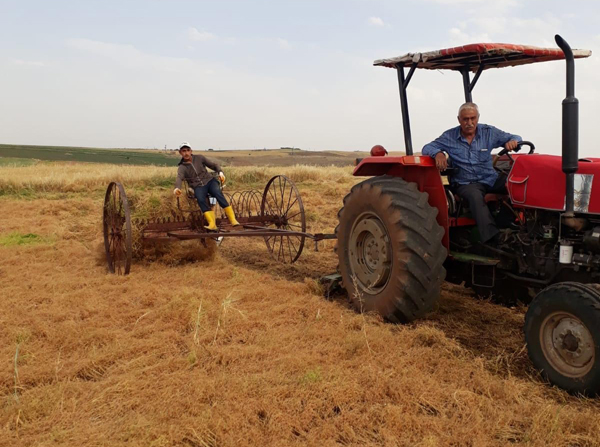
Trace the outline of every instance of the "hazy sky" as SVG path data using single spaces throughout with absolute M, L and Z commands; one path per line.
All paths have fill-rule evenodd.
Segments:
M 378 143 L 391 150 L 404 150 L 396 70 L 371 66 L 375 59 L 478 42 L 503 42 L 555 47 L 554 34 L 559 33 L 575 48 L 592 49 L 593 57 L 576 61 L 576 94 L 580 102 L 580 156 L 600 156 L 595 130 L 600 116 L 600 0 L 404 0 L 313 0 L 279 1 L 180 0 L 116 1 L 0 0 L 0 143 L 71 145 L 103 147 L 174 147 L 186 139 L 198 150 L 210 147 L 223 149 L 292 146 L 315 150 L 366 150 Z M 483 72 L 472 97 L 481 106 L 481 120 L 534 142 L 541 152 L 560 153 L 561 102 L 565 95 L 565 62 L 555 62 Z M 417 70 L 408 91 L 415 150 L 456 124 L 456 110 L 463 100 L 462 83 L 459 73 Z

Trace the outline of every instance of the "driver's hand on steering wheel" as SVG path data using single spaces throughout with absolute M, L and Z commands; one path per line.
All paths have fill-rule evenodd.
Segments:
M 519 143 L 515 140 L 509 140 L 503 147 L 509 151 L 512 151 L 517 148 L 518 144 Z
M 442 152 L 440 152 L 436 154 L 435 159 L 436 166 L 438 170 L 442 171 L 446 170 L 447 166 L 447 160 L 446 155 Z

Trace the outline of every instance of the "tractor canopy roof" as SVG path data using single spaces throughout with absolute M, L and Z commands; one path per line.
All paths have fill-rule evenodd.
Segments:
M 413 67 L 435 70 L 444 69 L 462 71 L 466 68 L 474 72 L 491 68 L 497 68 L 564 59 L 564 52 L 558 48 L 543 48 L 513 44 L 493 43 L 477 43 L 457 47 L 420 53 L 408 53 L 402 56 L 386 59 L 381 59 L 374 62 L 374 66 L 384 66 L 393 68 L 404 67 Z M 591 51 L 583 49 L 572 49 L 575 58 L 584 58 L 591 56 Z

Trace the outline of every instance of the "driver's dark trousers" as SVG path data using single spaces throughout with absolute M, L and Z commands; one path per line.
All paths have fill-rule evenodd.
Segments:
M 464 185 L 454 185 L 454 189 L 461 199 L 467 201 L 472 214 L 477 224 L 480 236 L 482 242 L 487 242 L 495 236 L 499 231 L 497 226 L 484 199 L 485 195 L 489 193 L 502 194 L 507 194 L 506 183 L 506 175 L 499 175 L 493 186 L 489 186 L 481 183 L 472 183 Z

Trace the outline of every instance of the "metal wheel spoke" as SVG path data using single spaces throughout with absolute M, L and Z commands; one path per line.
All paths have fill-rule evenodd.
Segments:
M 281 181 L 278 183 L 280 183 L 281 191 L 281 201 L 279 209 L 280 215 L 281 217 L 283 214 L 283 206 L 285 199 L 285 187 L 287 183 L 287 181 L 284 177 L 284 183 L 285 184 L 281 185 Z
M 293 241 L 292 237 L 288 237 L 288 243 L 290 243 L 293 248 L 295 254 L 296 253 L 297 255 L 298 251 L 298 250 L 294 244 Z M 291 259 L 295 258 L 292 255 Z
M 293 258 L 293 257 L 290 244 L 290 237 L 287 237 L 286 240 L 287 240 L 289 255 L 290 253 L 290 262 Z
M 273 198 L 274 204 L 275 206 L 275 210 L 276 208 L 277 200 L 275 196 L 271 191 L 269 188 L 269 192 Z M 270 211 L 273 211 L 273 209 L 269 204 Z
M 300 211 L 296 213 L 291 216 L 287 217 L 288 221 L 294 217 L 299 215 L 302 214 L 302 211 Z
M 279 252 L 284 259 L 285 261 L 285 257 L 283 247 L 283 236 L 280 236 L 280 242 L 278 254 Z
M 287 214 L 292 207 L 297 203 L 298 199 L 299 198 L 296 198 L 293 203 L 289 206 L 288 207 L 285 212 L 284 215 L 288 215 Z

